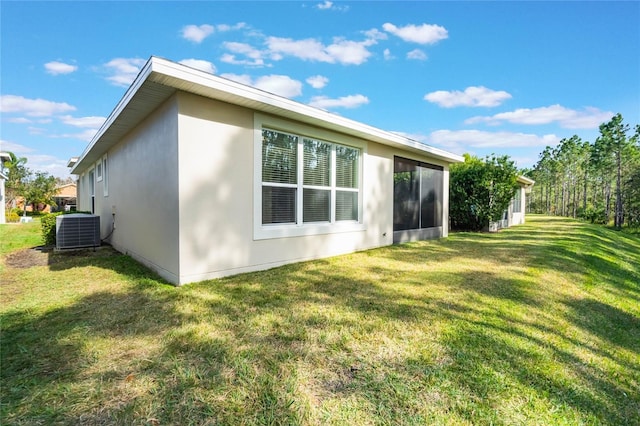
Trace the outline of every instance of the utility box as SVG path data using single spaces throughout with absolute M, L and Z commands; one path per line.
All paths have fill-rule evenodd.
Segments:
M 89 247 L 97 247 L 101 245 L 100 232 L 100 217 L 95 215 L 83 214 L 70 214 L 66 215 L 60 215 L 56 217 L 56 249 L 65 249 Z

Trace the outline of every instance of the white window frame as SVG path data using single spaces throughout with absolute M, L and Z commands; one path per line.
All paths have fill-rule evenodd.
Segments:
M 102 160 L 98 160 L 95 164 L 94 166 L 95 172 L 95 178 L 96 182 L 99 182 L 103 180 L 102 164 Z
M 104 197 L 108 197 L 109 193 L 109 175 L 107 167 L 108 167 L 108 161 L 107 154 L 106 154 L 102 157 L 101 162 L 102 162 L 103 190 L 103 195 Z
M 364 193 L 363 171 L 367 153 L 367 143 L 361 140 L 322 129 L 312 127 L 278 118 L 256 113 L 254 117 L 254 212 L 253 216 L 254 228 L 254 240 L 271 239 L 346 232 L 363 231 L 367 229 L 363 219 Z M 331 206 L 330 214 L 331 222 L 304 223 L 302 219 L 302 191 L 298 191 L 297 213 L 298 223 L 288 224 L 262 224 L 262 145 L 263 141 L 262 134 L 263 128 L 299 136 L 299 147 L 303 142 L 304 137 L 328 142 L 332 144 L 352 147 L 360 150 L 358 169 L 358 221 L 335 221 L 335 185 L 332 185 Z M 298 148 L 298 188 L 307 188 L 311 186 L 304 185 L 302 176 L 303 170 L 302 150 Z M 335 146 L 332 151 L 333 163 L 335 165 Z
M 89 210 L 91 214 L 95 214 L 96 209 L 95 194 L 96 187 L 95 166 L 88 171 L 88 183 L 89 205 Z

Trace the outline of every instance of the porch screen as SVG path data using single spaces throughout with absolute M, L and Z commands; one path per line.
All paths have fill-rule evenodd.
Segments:
M 407 159 L 395 157 L 394 162 L 394 231 L 438 227 L 442 226 L 443 178 L 443 167 Z

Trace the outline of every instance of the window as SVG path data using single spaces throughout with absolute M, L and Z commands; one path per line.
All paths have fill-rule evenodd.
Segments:
M 521 213 L 522 209 L 522 200 L 521 196 L 522 190 L 518 188 L 515 193 L 514 197 L 512 201 L 513 205 L 513 210 L 512 208 L 513 213 Z
M 89 181 L 89 185 L 90 205 L 90 210 L 93 215 L 95 212 L 95 173 L 93 168 L 89 173 L 88 177 Z
M 442 209 L 443 195 L 443 168 L 438 166 L 407 159 L 396 157 L 394 163 L 394 231 L 441 227 L 443 213 Z
M 102 165 L 101 161 L 98 161 L 95 168 L 95 173 L 96 181 L 102 181 L 103 177 L 102 170 Z
M 106 197 L 108 196 L 108 169 L 107 156 L 105 155 L 102 160 L 103 183 L 103 196 Z
M 343 145 L 323 140 L 263 127 L 260 131 L 260 197 L 258 201 L 261 219 L 259 233 L 263 230 L 297 229 L 301 232 L 286 232 L 279 234 L 285 236 L 332 232 L 328 227 L 332 229 L 347 224 L 360 224 L 361 212 L 361 186 L 360 179 L 361 148 Z M 270 238 L 263 235 L 258 238 Z M 277 236 L 272 231 L 271 236 Z

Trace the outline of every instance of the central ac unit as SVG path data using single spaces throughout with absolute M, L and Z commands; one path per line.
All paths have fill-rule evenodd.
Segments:
M 76 214 L 60 215 L 56 217 L 56 248 L 61 249 L 90 247 L 97 247 L 101 245 L 100 232 L 100 217 L 95 215 L 83 214 Z

